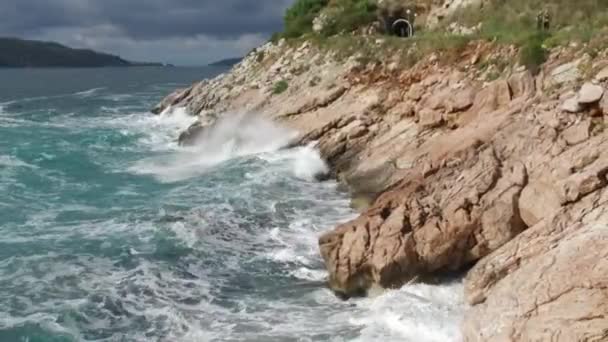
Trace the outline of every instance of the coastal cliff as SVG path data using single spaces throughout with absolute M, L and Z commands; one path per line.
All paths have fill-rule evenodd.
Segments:
M 546 55 L 536 64 L 524 53 L 529 46 L 484 39 L 475 33 L 480 28 L 452 23 L 443 27 L 450 35 L 420 37 L 412 43 L 365 30 L 364 34 L 342 34 L 320 41 L 307 37 L 272 41 L 252 52 L 228 73 L 172 93 L 152 111 L 158 114 L 182 107 L 200 120 L 179 138 L 183 144 L 194 143 L 219 117 L 236 113 L 256 113 L 300 132 L 290 146 L 315 144 L 337 179 L 348 186 L 362 215 L 321 236 L 318 243 L 328 271 L 330 288 L 342 296 L 365 295 L 371 288 L 394 288 L 413 281 L 436 282 L 449 273 L 465 274 L 465 297 L 469 305 L 462 326 L 464 341 L 608 341 L 608 89 L 608 53 L 602 40 L 540 47 Z M 430 23 L 450 15 L 444 5 L 427 8 Z

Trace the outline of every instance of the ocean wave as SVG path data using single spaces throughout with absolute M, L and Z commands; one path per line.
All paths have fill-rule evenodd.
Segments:
M 174 154 L 166 156 L 145 159 L 137 163 L 128 170 L 134 173 L 153 176 L 160 181 L 168 183 L 177 182 L 201 175 L 213 167 L 229 160 L 241 157 L 255 155 L 267 152 L 275 151 L 288 144 L 290 140 L 294 137 L 294 133 L 271 122 L 254 115 L 235 115 L 225 116 L 210 128 L 206 134 L 199 138 L 195 146 L 181 149 Z M 179 124 L 184 123 L 184 114 L 179 111 L 161 115 L 160 119 L 170 123 L 174 121 Z
M 96 87 L 98 88 L 93 88 L 82 91 L 76 92 L 72 94 L 70 94 L 81 98 L 87 98 L 95 95 L 99 92 L 106 89 L 106 87 Z
M 461 282 L 456 281 L 450 284 L 442 285 L 429 285 L 421 284 L 405 286 L 398 290 L 388 291 L 377 297 L 365 299 L 357 303 L 358 309 L 354 316 L 349 318 L 351 324 L 362 327 L 361 335 L 354 341 L 397 341 L 416 342 L 420 341 L 429 342 L 455 342 L 461 340 L 459 327 L 463 304 L 462 294 L 463 290 Z
M 30 164 L 16 157 L 8 155 L 0 155 L 0 167 L 13 168 L 23 168 L 36 169 L 39 167 L 38 166 Z

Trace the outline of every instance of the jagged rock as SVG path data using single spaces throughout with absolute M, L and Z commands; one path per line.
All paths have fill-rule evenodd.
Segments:
M 181 146 L 190 146 L 195 145 L 198 139 L 203 135 L 206 130 L 207 126 L 202 125 L 200 121 L 197 121 L 190 126 L 183 132 L 179 135 L 178 140 L 178 144 Z
M 575 97 L 565 100 L 560 108 L 564 111 L 568 112 L 569 113 L 577 113 L 582 112 L 584 108 L 580 105 L 578 99 Z
M 608 192 L 604 191 L 570 208 L 565 208 L 551 215 L 475 266 L 466 278 L 466 297 L 473 306 L 466 314 L 463 324 L 464 340 L 472 342 L 501 341 L 602 341 L 608 338 L 608 233 Z
M 320 238 L 321 252 L 330 273 L 330 284 L 335 291 L 347 295 L 352 295 L 366 291 L 373 284 L 389 287 L 398 285 L 420 274 L 427 274 L 441 270 L 458 270 L 469 262 L 487 254 L 504 244 L 524 229 L 525 225 L 519 216 L 517 207 L 518 197 L 526 181 L 526 171 L 522 164 L 514 164 L 501 170 L 492 150 L 486 149 L 480 153 L 472 149 L 466 152 L 468 162 L 444 177 L 435 177 L 424 185 L 417 182 L 405 181 L 402 186 L 382 195 L 368 211 L 359 218 L 343 225 Z M 433 189 L 446 189 L 442 192 L 434 192 Z M 451 188 L 443 186 L 449 183 Z
M 150 111 L 154 114 L 160 114 L 169 108 L 178 104 L 187 98 L 193 92 L 193 87 L 185 89 L 179 89 L 175 91 L 171 94 L 165 98 Z
M 602 97 L 604 93 L 604 89 L 601 86 L 590 83 L 585 83 L 581 88 L 578 94 L 578 99 L 579 104 L 586 105 L 597 103 Z
M 485 46 L 468 48 L 463 58 L 448 66 L 423 59 L 414 67 L 389 73 L 389 62 L 362 69 L 353 60 L 343 64 L 312 46 L 300 49 L 284 42 L 264 46 L 263 69 L 252 54 L 228 74 L 193 87 L 179 102 L 193 113 L 217 112 L 221 115 L 246 111 L 257 112 L 301 133 L 292 146 L 318 141 L 318 148 L 332 170 L 332 175 L 347 183 L 356 197 L 365 198 L 367 209 L 358 217 L 321 236 L 319 246 L 329 273 L 330 287 L 346 296 L 365 293 L 370 287 L 397 287 L 409 281 L 456 271 L 465 271 L 475 264 L 466 279 L 469 307 L 463 325 L 466 340 L 555 340 L 573 341 L 586 338 L 600 340 L 601 330 L 606 328 L 606 256 L 605 216 L 608 167 L 608 131 L 601 131 L 602 119 L 579 115 L 566 115 L 558 109 L 564 98 L 535 96 L 545 81 L 553 86 L 578 78 L 580 60 L 545 78 L 541 73 L 536 82 L 524 70 L 484 85 L 467 67 L 472 55 L 489 56 Z M 273 97 L 268 91 L 288 69 L 290 93 Z M 574 93 L 575 111 L 604 107 L 605 96 L 597 103 L 580 105 Z M 569 55 L 549 56 L 548 66 Z M 272 74 L 266 67 L 278 62 L 279 74 Z M 458 121 L 448 129 L 442 121 Z M 259 84 L 259 90 L 238 85 Z
M 524 190 L 520 199 L 522 218 L 534 225 L 507 244 L 479 262 L 468 274 L 465 282 L 466 298 L 472 308 L 467 312 L 463 325 L 465 341 L 546 340 L 567 341 L 602 340 L 607 337 L 608 318 L 608 232 L 605 228 L 608 224 L 608 136 L 596 136 L 563 152 L 559 157 L 549 159 L 541 165 L 537 176 L 547 179 L 545 183 L 531 182 L 530 189 Z

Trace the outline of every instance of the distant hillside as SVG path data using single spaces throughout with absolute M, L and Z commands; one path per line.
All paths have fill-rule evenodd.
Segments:
M 18 68 L 29 67 L 109 67 L 146 66 L 159 66 L 162 64 L 154 63 L 140 63 L 127 61 L 118 56 L 107 54 L 85 49 L 73 49 L 57 43 L 17 39 L 15 38 L 0 38 L 0 67 L 14 67 Z
M 239 58 L 231 58 L 225 59 L 211 63 L 210 62 L 209 66 L 232 66 L 237 64 L 242 61 L 243 58 L 241 57 L 237 57 Z

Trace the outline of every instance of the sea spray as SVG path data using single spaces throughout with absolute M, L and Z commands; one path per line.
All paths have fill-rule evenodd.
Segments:
M 316 148 L 315 149 L 316 143 L 314 142 L 306 146 L 296 149 L 295 153 L 295 157 L 293 165 L 293 171 L 295 176 L 302 179 L 311 181 L 326 177 L 330 170 Z
M 178 182 L 205 173 L 211 168 L 229 160 L 240 157 L 255 155 L 267 152 L 276 151 L 286 145 L 295 137 L 295 133 L 277 125 L 268 120 L 253 114 L 227 114 L 207 127 L 192 146 L 181 148 L 175 153 L 147 159 L 137 162 L 130 170 L 135 173 L 152 175 L 162 182 Z M 175 109 L 170 112 L 163 113 L 159 116 L 159 120 L 166 120 L 167 124 L 186 127 L 188 122 L 193 122 L 183 109 Z

